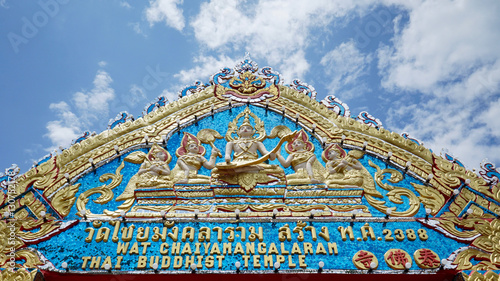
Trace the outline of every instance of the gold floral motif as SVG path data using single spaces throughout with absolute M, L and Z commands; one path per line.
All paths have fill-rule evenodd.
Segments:
M 460 239 L 467 241 L 472 241 L 469 247 L 460 252 L 456 257 L 453 264 L 457 265 L 459 270 L 496 270 L 500 269 L 500 219 L 495 219 L 490 221 L 478 218 L 459 219 L 452 216 L 443 216 L 438 222 L 438 226 L 450 234 Z M 471 258 L 482 261 L 475 265 L 471 263 Z
M 76 199 L 75 195 L 78 191 L 81 184 L 80 183 L 68 186 L 63 188 L 56 193 L 52 198 L 51 203 L 53 207 L 61 216 L 66 217 L 69 213 Z
M 433 215 L 437 214 L 440 209 L 441 209 L 445 202 L 444 196 L 439 192 L 431 187 L 426 186 L 413 183 L 411 183 L 411 184 L 420 195 L 419 199 L 422 202 L 425 207 L 430 209 L 431 210 L 431 214 Z
M 9 244 L 8 238 L 12 230 L 12 226 L 13 222 L 7 223 L 4 220 L 0 221 L 0 266 L 6 266 L 6 262 L 8 261 L 7 253 L 8 255 L 11 251 L 11 247 L 15 247 L 13 248 L 17 249 L 21 247 L 24 246 L 24 242 L 18 237 L 15 237 L 14 243 L 16 244 L 13 245 Z M 16 226 L 15 230 L 17 231 L 18 227 Z
M 358 190 L 329 190 L 325 192 L 325 196 L 329 196 L 327 197 L 334 196 L 362 196 L 364 190 L 362 189 Z
M 311 205 L 287 205 L 287 208 L 292 211 L 295 212 L 302 212 L 314 210 L 318 209 L 321 210 L 327 209 L 327 206 L 325 205 L 315 205 L 309 204 Z
M 175 196 L 176 194 L 173 190 L 171 191 L 160 190 L 154 189 L 143 189 L 139 191 L 136 191 L 135 193 L 135 197 L 138 198 L 145 197 L 150 198 L 154 196 L 154 197 L 171 196 Z M 183 194 L 187 192 L 184 192 L 180 194 Z
M 386 207 L 384 201 L 376 200 L 373 196 L 369 195 L 365 195 L 365 197 L 371 206 L 372 206 L 381 212 L 386 213 L 388 209 L 392 209 L 391 216 L 402 217 L 413 216 L 417 213 L 420 207 L 420 200 L 413 192 L 408 189 L 388 184 L 383 182 L 385 178 L 385 174 L 389 174 L 390 176 L 387 180 L 393 184 L 398 183 L 403 180 L 403 175 L 399 171 L 392 169 L 385 169 L 381 170 L 378 166 L 371 161 L 369 161 L 369 165 L 377 169 L 377 171 L 374 176 L 376 183 L 382 188 L 389 191 L 386 196 L 392 202 L 396 204 L 402 204 L 403 202 L 400 196 L 406 196 L 409 200 L 409 206 L 407 210 L 403 211 L 395 211 L 395 207 Z
M 248 95 L 253 93 L 260 89 L 265 88 L 266 84 L 265 80 L 257 76 L 249 71 L 247 71 L 239 75 L 239 77 L 234 77 L 229 80 L 229 84 L 232 88 L 237 90 L 241 93 Z
M 84 192 L 78 197 L 77 201 L 77 205 L 78 215 L 80 215 L 80 211 L 85 210 L 87 211 L 87 215 L 92 215 L 88 209 L 86 209 L 86 205 L 89 201 L 89 197 L 94 194 L 101 194 L 98 198 L 93 200 L 96 204 L 103 204 L 107 203 L 113 199 L 114 195 L 112 190 L 119 185 L 122 181 L 123 177 L 120 173 L 124 166 L 124 162 L 122 162 L 120 166 L 116 169 L 115 174 L 109 173 L 103 175 L 98 179 L 102 182 L 106 182 L 110 179 L 112 180 L 110 184 L 105 184 L 101 186 L 90 189 Z
M 32 186 L 38 189 L 45 189 L 50 186 L 54 183 L 56 178 L 57 178 L 58 168 L 57 158 L 54 157 L 44 163 L 43 163 L 36 168 L 36 174 L 31 180 L 33 181 Z
M 286 187 L 276 187 L 270 186 L 265 188 L 255 188 L 249 191 L 247 191 L 242 188 L 238 187 L 213 187 L 214 193 L 216 196 L 229 195 L 253 196 L 285 195 Z
M 16 212 L 14 216 L 15 219 L 10 221 L 0 221 L 0 266 L 6 265 L 7 259 L 7 255 L 14 247 L 16 259 L 21 259 L 25 261 L 20 267 L 31 268 L 42 264 L 38 256 L 34 252 L 24 248 L 27 242 L 31 242 L 46 236 L 62 231 L 60 222 L 55 220 L 55 218 L 49 213 L 43 218 L 36 219 L 29 216 L 29 212 L 25 209 L 21 209 Z M 38 214 L 42 211 L 47 211 L 45 207 L 29 192 L 22 200 L 22 204 L 26 204 L 32 213 Z M 9 235 L 13 230 L 16 234 L 14 244 L 8 240 Z M 16 278 L 26 273 L 21 270 L 19 274 L 9 275 L 10 277 L 17 276 Z
M 43 219 L 40 215 L 42 211 L 47 212 L 47 209 L 43 203 L 38 200 L 35 196 L 33 192 L 28 192 L 19 200 L 16 204 L 16 208 L 20 208 L 23 206 L 27 206 L 30 211 L 39 219 Z M 54 219 L 50 213 L 46 215 L 48 219 L 49 218 Z M 25 216 L 23 216 L 19 214 L 19 217 L 22 218 Z M 27 217 L 27 212 L 26 215 Z
M 450 162 L 442 158 L 438 157 L 434 157 L 434 161 L 435 167 L 433 170 L 434 175 L 435 175 L 434 179 L 439 182 L 444 186 L 451 188 L 458 187 L 461 183 L 460 177 L 464 172 L 462 167 L 455 163 Z
M 5 270 L 1 271 L 0 280 L 5 281 L 30 281 L 35 280 L 35 277 L 38 271 L 36 269 L 31 271 L 27 269 L 21 268 L 14 270 Z
M 500 207 L 496 202 L 491 202 L 482 196 L 476 194 L 468 189 L 464 188 L 455 198 L 455 200 L 450 204 L 449 208 L 452 213 L 456 216 L 458 216 L 469 210 L 473 211 L 472 215 L 477 217 L 490 218 L 494 218 L 494 216 L 489 213 L 485 213 L 481 207 L 494 213 L 499 213 Z M 480 207 L 475 206 L 476 203 Z
M 16 224 L 17 236 L 23 241 L 28 241 L 35 240 L 44 236 L 50 233 L 59 229 L 60 222 L 56 221 L 55 218 L 48 214 L 45 219 L 35 219 L 28 216 L 28 212 L 25 210 L 20 210 L 15 214 L 15 218 L 21 222 Z M 21 231 L 21 229 L 40 229 L 36 232 L 26 231 Z
M 470 273 L 472 274 L 468 275 L 465 273 L 461 273 L 461 275 L 464 281 L 496 281 L 500 279 L 500 275 L 498 273 L 489 270 L 485 273 L 484 274 L 484 275 L 479 272 L 475 271 L 474 271 Z
M 39 265 L 42 265 L 43 263 L 35 252 L 28 249 L 22 249 L 15 252 L 16 256 L 21 257 L 26 261 L 23 265 L 23 267 L 28 268 L 33 268 Z
M 491 186 L 483 179 L 477 176 L 477 174 L 471 171 L 468 171 L 464 168 L 455 163 L 452 163 L 440 157 L 434 155 L 433 160 L 433 172 L 435 175 L 434 180 L 441 185 L 449 189 L 458 187 L 467 180 L 471 181 L 468 185 L 472 188 L 495 200 L 500 201 L 500 183 L 496 185 Z
M 213 197 L 213 192 L 211 191 L 201 192 L 197 191 L 194 191 L 190 192 L 176 192 L 176 194 L 178 197 L 178 199 L 180 199 L 179 197 Z
M 134 217 L 132 213 L 136 212 L 139 210 L 147 210 L 157 212 L 161 212 L 162 210 L 166 212 L 171 211 L 173 211 L 172 206 L 165 205 L 161 206 L 157 206 L 148 205 L 144 206 L 134 206 L 128 214 L 127 212 L 127 217 Z M 154 213 L 148 213 L 155 216 L 153 217 L 159 217 L 162 216 L 158 213 L 159 214 Z M 113 216 L 118 217 L 121 215 L 117 212 L 112 214 Z M 139 213 L 138 217 L 144 217 L 145 213 Z

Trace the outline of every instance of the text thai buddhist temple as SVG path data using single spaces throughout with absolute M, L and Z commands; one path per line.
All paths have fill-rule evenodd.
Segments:
M 180 91 L 178 100 L 170 102 L 162 96 L 147 106 L 139 118 L 131 118 L 127 111 L 110 121 L 108 128 L 97 134 L 86 133 L 69 147 L 40 161 L 22 175 L 14 164 L 1 175 L 0 212 L 0 252 L 1 280 L 220 280 L 385 280 L 498 280 L 500 272 L 500 175 L 493 164 L 483 163 L 479 172 L 466 170 L 460 162 L 446 155 L 442 157 L 425 148 L 418 140 L 386 130 L 380 121 L 366 112 L 353 117 L 348 106 L 332 95 L 317 101 L 314 87 L 297 80 L 286 86 L 277 72 L 269 67 L 261 68 L 247 56 L 233 68 L 225 68 L 213 75 L 208 83 L 199 82 Z

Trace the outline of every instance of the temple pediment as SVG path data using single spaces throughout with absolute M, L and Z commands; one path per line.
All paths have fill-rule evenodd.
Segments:
M 493 276 L 499 272 L 500 191 L 496 169 L 489 163 L 478 176 L 457 163 L 434 154 L 416 140 L 385 130 L 379 120 L 363 111 L 357 118 L 351 118 L 349 107 L 331 95 L 318 102 L 314 87 L 296 80 L 290 85 L 284 85 L 278 73 L 267 67 L 260 70 L 255 62 L 246 57 L 235 69 L 226 68 L 213 75 L 209 84 L 198 83 L 179 92 L 179 100 L 170 102 L 160 99 L 149 106 L 142 117 L 132 120 L 126 114 L 110 123 L 110 127 L 97 135 L 85 135 L 70 147 L 38 164 L 25 174 L 17 175 L 15 169 L 3 177 L 2 229 L 15 228 L 16 238 L 3 235 L 0 265 L 11 262 L 9 253 L 15 253 L 16 273 L 28 275 L 39 269 L 46 274 L 84 274 L 188 273 L 195 271 L 208 274 L 248 272 L 266 274 L 297 272 L 331 274 L 363 273 L 392 274 L 396 271 L 451 278 L 460 272 L 479 271 Z

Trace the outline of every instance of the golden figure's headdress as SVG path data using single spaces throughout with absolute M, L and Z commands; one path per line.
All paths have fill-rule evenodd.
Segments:
M 198 147 L 198 153 L 196 154 L 204 155 L 206 151 L 204 147 L 200 145 L 200 141 L 197 137 L 192 134 L 185 132 L 184 131 L 184 135 L 181 141 L 180 147 L 176 150 L 176 153 L 177 157 L 187 154 L 189 145 L 193 143 L 197 145 Z
M 341 148 L 338 144 L 334 143 L 330 145 L 325 149 L 324 150 L 322 154 L 322 158 L 325 163 L 329 161 L 328 156 L 329 151 L 332 150 L 337 151 L 339 155 L 340 158 L 344 158 L 348 155 L 347 154 L 344 149 Z
M 172 158 L 168 152 L 157 144 L 155 142 L 151 148 L 147 155 L 148 160 L 151 161 L 156 160 L 157 154 L 160 153 L 164 154 L 166 159 L 165 160 L 166 163 L 170 163 L 170 162 Z
M 304 144 L 304 150 L 314 152 L 315 148 L 313 144 L 309 141 L 309 137 L 308 136 L 303 129 L 299 131 L 291 141 L 289 141 L 285 147 L 285 149 L 289 154 L 294 152 L 294 150 L 292 144 L 295 140 L 299 140 L 303 142 Z
M 225 137 L 228 142 L 234 140 L 233 134 L 238 135 L 239 128 L 243 126 L 249 126 L 254 129 L 254 134 L 253 138 L 254 138 L 258 141 L 263 141 L 266 137 L 266 135 L 263 121 L 250 111 L 249 107 L 247 107 L 240 113 L 229 123 L 228 130 Z M 254 127 L 250 121 L 251 117 L 255 123 Z M 238 122 L 243 118 L 242 124 L 238 126 Z
M 199 143 L 194 140 L 190 138 L 189 138 L 186 143 L 186 146 L 190 146 L 188 145 L 193 144 L 199 145 L 197 144 Z
M 240 129 L 243 126 L 249 126 L 253 128 L 254 128 L 250 122 L 249 118 L 250 118 L 249 114 L 247 113 L 245 113 L 244 119 L 241 125 L 240 124 Z

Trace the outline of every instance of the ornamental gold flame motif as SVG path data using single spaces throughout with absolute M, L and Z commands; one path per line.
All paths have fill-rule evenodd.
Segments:
M 266 85 L 265 81 L 249 71 L 247 71 L 237 76 L 239 77 L 234 77 L 229 81 L 229 85 L 234 89 L 245 95 L 250 95 L 260 89 L 264 88 Z
M 181 91 L 179 100 L 167 103 L 160 99 L 151 104 L 143 117 L 131 121 L 126 114 L 110 123 L 109 129 L 95 136 L 87 134 L 61 153 L 39 163 L 21 176 L 16 165 L 0 175 L 0 183 L 3 191 L 0 195 L 0 260 L 2 280 L 33 280 L 45 272 L 64 274 L 116 274 L 171 272 L 234 273 L 236 261 L 240 263 L 238 270 L 266 274 L 278 271 L 293 274 L 298 269 L 308 273 L 356 273 L 391 274 L 395 272 L 429 275 L 442 274 L 450 280 L 458 276 L 464 280 L 493 280 L 500 271 L 500 174 L 493 164 L 485 163 L 479 174 L 467 170 L 456 161 L 449 161 L 433 153 L 415 140 L 384 129 L 376 118 L 366 113 L 359 119 L 350 118 L 350 109 L 336 97 L 317 102 L 314 88 L 297 80 L 285 87 L 278 73 L 267 67 L 260 69 L 248 56 L 233 69 L 225 68 L 213 75 L 209 84 L 198 83 Z

